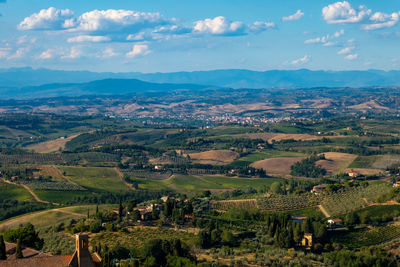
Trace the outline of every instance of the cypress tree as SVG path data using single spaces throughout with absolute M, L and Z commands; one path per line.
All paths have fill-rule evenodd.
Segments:
M 120 199 L 119 206 L 119 217 L 122 218 L 123 208 L 121 200 Z
M 21 240 L 19 238 L 17 241 L 16 250 L 15 255 L 16 253 L 16 259 L 20 259 L 24 257 L 23 256 L 21 244 Z
M 5 244 L 4 242 L 3 235 L 0 235 L 0 260 L 5 260 L 7 259 L 6 250 Z

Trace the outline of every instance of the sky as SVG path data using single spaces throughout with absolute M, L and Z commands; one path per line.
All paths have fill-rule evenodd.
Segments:
M 325 0 L 287 0 L 283 1 L 261 0 L 104 0 L 63 0 L 0 0 L 0 68 L 25 67 L 108 72 L 168 72 L 225 69 L 246 69 L 263 71 L 277 69 L 348 70 L 380 69 L 385 70 L 400 70 L 400 0 L 331 1 Z

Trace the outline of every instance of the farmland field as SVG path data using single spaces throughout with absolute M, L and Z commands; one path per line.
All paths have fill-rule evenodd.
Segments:
M 86 191 L 60 191 L 52 190 L 54 191 L 42 190 L 34 190 L 34 192 L 41 200 L 56 203 L 66 203 L 74 201 L 76 197 L 82 197 L 80 198 L 93 193 Z
M 377 184 L 372 184 L 366 187 L 352 188 L 346 190 L 341 192 L 329 194 L 322 203 L 322 206 L 326 209 L 328 213 L 332 216 L 343 214 L 366 207 L 370 203 L 375 202 L 377 198 L 380 194 L 387 193 L 391 188 L 389 184 L 385 183 L 375 183 Z
M 266 151 L 253 153 L 240 158 L 239 161 L 253 162 L 258 161 L 265 159 L 271 158 L 288 157 L 299 157 L 304 156 L 304 154 L 296 152 L 282 151 L 272 150 L 268 150 Z
M 21 201 L 33 200 L 33 198 L 31 194 L 24 188 L 23 187 L 12 184 L 6 183 L 4 181 L 0 180 L 0 201 L 6 200 L 13 199 Z
M 66 175 L 69 179 L 91 191 L 96 192 L 125 192 L 130 190 L 120 179 L 118 175 L 115 170 L 111 168 L 93 167 L 59 167 Z
M 146 242 L 153 239 L 160 239 L 169 240 L 175 238 L 179 238 L 190 246 L 194 245 L 196 238 L 194 234 L 164 228 L 152 227 L 135 227 L 134 229 L 130 229 L 129 232 L 104 233 L 96 234 L 93 238 L 91 242 L 94 244 L 101 243 L 103 247 L 106 245 L 110 248 L 112 248 L 118 245 L 128 247 L 128 248 L 137 250 L 143 248 Z
M 290 175 L 291 169 L 290 167 L 295 163 L 300 161 L 305 158 L 303 157 L 283 157 L 281 158 L 272 158 L 254 162 L 254 163 L 250 165 L 255 168 L 262 169 L 266 171 L 267 175 L 287 176 Z
M 327 170 L 328 173 L 333 174 L 339 173 L 343 173 L 345 169 L 346 168 L 352 163 L 357 156 L 352 154 L 333 152 L 328 152 L 324 153 L 321 154 L 324 154 L 326 159 L 325 160 L 321 160 L 316 162 L 316 165 L 321 167 Z
M 239 153 L 228 150 L 211 150 L 209 151 L 202 152 L 196 153 L 189 153 L 190 158 L 196 162 L 203 164 L 211 164 L 220 165 L 227 164 L 232 162 L 239 157 Z
M 56 151 L 64 149 L 66 143 L 74 138 L 80 134 L 76 134 L 68 137 L 67 138 L 61 137 L 57 139 L 31 145 L 27 146 L 26 149 L 32 150 L 38 153 L 45 153 L 56 152 Z
M 394 239 L 400 237 L 400 226 L 396 225 L 389 225 L 385 226 L 382 226 L 363 229 L 348 233 L 341 233 L 333 237 L 332 241 L 342 245 L 345 247 L 354 249 L 359 247 L 366 246 L 371 246 L 380 244 Z
M 39 228 L 42 227 L 52 226 L 58 223 L 72 218 L 77 219 L 87 216 L 87 212 L 94 214 L 96 209 L 96 205 L 83 205 L 81 206 L 75 206 L 59 208 L 48 210 L 36 212 L 20 216 L 1 222 L 0 223 L 0 229 L 7 229 L 17 227 L 21 224 L 32 223 L 34 226 Z M 99 205 L 99 210 L 105 209 L 109 210 L 116 205 Z

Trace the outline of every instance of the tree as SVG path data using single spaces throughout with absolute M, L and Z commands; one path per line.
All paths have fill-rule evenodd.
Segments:
M 344 219 L 345 224 L 348 226 L 352 226 L 358 223 L 359 222 L 359 218 L 357 214 L 353 212 L 348 214 L 347 214 L 345 218 Z
M 302 229 L 304 233 L 312 233 L 313 228 L 312 227 L 312 220 L 309 218 L 308 218 L 303 222 L 302 227 Z
M 297 223 L 294 228 L 293 231 L 293 238 L 296 245 L 300 244 L 301 240 L 302 242 L 303 235 L 303 231 L 302 233 L 300 224 Z
M 15 254 L 16 254 L 16 259 L 20 259 L 23 258 L 21 243 L 21 239 L 18 239 L 17 242 Z
M 282 183 L 276 182 L 275 182 L 271 184 L 270 189 L 272 193 L 278 194 L 282 193 L 281 184 Z
M 133 200 L 130 200 L 127 205 L 127 210 L 130 212 L 134 211 L 133 210 L 133 208 L 135 208 L 137 204 L 137 202 L 134 198 Z
M 3 235 L 0 235 L 0 260 L 5 260 L 7 259 L 6 250 L 5 244 L 4 241 Z
M 123 214 L 122 215 L 123 211 L 123 208 L 121 200 L 120 199 L 119 206 L 119 213 L 118 214 L 120 219 L 121 219 Z
M 237 243 L 236 242 L 234 235 L 230 231 L 224 230 L 221 235 L 221 241 L 224 243 L 228 245 L 233 246 Z
M 198 235 L 198 239 L 197 241 L 198 245 L 202 248 L 205 248 L 209 246 L 209 236 L 207 232 L 208 231 L 203 230 L 201 231 L 200 231 Z

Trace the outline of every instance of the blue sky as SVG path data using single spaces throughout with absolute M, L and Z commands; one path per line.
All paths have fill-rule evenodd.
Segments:
M 128 71 L 151 72 L 165 72 L 222 69 L 246 69 L 259 70 L 308 68 L 313 70 L 400 69 L 400 4 L 398 0 L 366 1 L 287 0 L 283 1 L 259 0 L 205 0 L 201 1 L 183 0 L 108 0 L 86 1 L 34 0 L 0 0 L 0 68 L 31 66 L 35 68 L 124 72 Z

